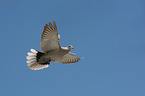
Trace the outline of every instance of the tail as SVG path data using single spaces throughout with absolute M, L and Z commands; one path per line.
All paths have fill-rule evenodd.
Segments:
M 38 62 L 38 58 L 40 58 L 40 53 L 42 53 L 33 49 L 29 50 L 32 51 L 27 53 L 28 56 L 26 57 L 28 61 L 25 62 L 29 63 L 26 65 L 32 70 L 38 70 L 43 69 L 49 67 L 49 64 L 41 64 Z

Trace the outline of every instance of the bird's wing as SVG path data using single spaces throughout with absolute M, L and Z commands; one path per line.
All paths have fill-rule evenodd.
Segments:
M 65 55 L 59 59 L 58 59 L 52 62 L 55 62 L 65 64 L 73 63 L 78 62 L 79 59 L 80 61 L 80 58 L 76 56 L 72 53 L 69 53 Z
M 58 34 L 56 24 L 54 20 L 53 22 L 53 26 L 49 21 L 49 25 L 47 24 L 45 24 L 41 37 L 41 42 L 40 47 L 41 45 L 41 49 L 43 52 L 47 52 L 54 49 L 59 49 L 60 48 L 59 39 L 61 38 L 58 38 Z

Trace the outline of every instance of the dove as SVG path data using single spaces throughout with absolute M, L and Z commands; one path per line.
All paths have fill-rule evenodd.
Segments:
M 26 57 L 27 61 L 25 62 L 29 63 L 26 65 L 32 70 L 38 70 L 43 69 L 49 67 L 51 61 L 52 62 L 66 64 L 78 62 L 81 59 L 78 57 L 74 55 L 76 54 L 69 52 L 73 49 L 74 49 L 72 45 L 66 46 L 68 47 L 61 47 L 59 42 L 60 38 L 60 36 L 57 31 L 57 27 L 55 21 L 53 21 L 53 26 L 50 21 L 48 26 L 48 24 L 45 24 L 43 31 L 41 35 L 41 42 L 40 47 L 42 51 L 43 52 L 38 51 L 34 49 L 30 49 L 30 52 L 27 53 L 28 56 Z

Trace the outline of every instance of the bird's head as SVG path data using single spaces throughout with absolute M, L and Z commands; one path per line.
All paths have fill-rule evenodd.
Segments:
M 72 45 L 67 46 L 68 49 L 70 50 L 74 49 Z

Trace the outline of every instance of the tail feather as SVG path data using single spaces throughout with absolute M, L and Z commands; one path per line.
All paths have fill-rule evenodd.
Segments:
M 29 50 L 32 51 L 27 53 L 28 56 L 26 57 L 28 61 L 25 62 L 29 63 L 26 65 L 32 70 L 38 70 L 49 67 L 49 64 L 44 64 L 46 65 L 40 64 L 41 63 L 37 62 L 38 56 L 40 58 L 38 55 L 37 57 L 38 53 L 41 53 L 33 49 Z
M 31 57 L 31 56 L 34 57 L 37 55 L 34 53 L 28 52 L 27 55 Z

